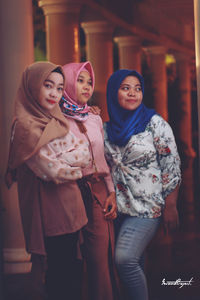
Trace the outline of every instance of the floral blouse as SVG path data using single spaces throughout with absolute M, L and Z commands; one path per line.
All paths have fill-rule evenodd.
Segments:
M 59 183 L 63 183 L 69 180 L 76 180 L 82 178 L 82 168 L 86 167 L 91 161 L 91 156 L 89 150 L 89 146 L 87 142 L 82 139 L 77 138 L 70 130 L 67 135 L 63 137 L 55 139 L 46 145 L 42 147 L 39 151 L 28 160 L 26 162 L 29 167 L 37 176 L 45 181 L 53 181 L 58 184 Z
M 110 167 L 113 180 L 115 186 L 118 209 L 119 213 L 127 214 L 132 216 L 154 218 L 160 216 L 163 207 L 165 203 L 165 199 L 175 188 L 181 180 L 180 160 L 172 130 L 168 123 L 160 115 L 154 115 L 151 119 L 144 132 L 132 136 L 126 146 L 120 147 L 111 143 L 108 139 L 106 129 L 106 124 L 104 125 L 105 143 L 105 155 Z

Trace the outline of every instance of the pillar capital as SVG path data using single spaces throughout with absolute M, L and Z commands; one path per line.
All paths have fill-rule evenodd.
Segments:
M 45 16 L 46 27 L 46 31 L 47 59 L 57 64 L 63 65 L 72 61 L 76 62 L 80 61 L 79 32 L 79 21 L 81 5 L 82 1 L 80 0 L 39 0 L 39 6 L 43 9 Z M 63 40 L 63 35 L 65 37 Z
M 146 47 L 145 50 L 146 52 L 152 55 L 160 55 L 164 54 L 162 55 L 166 54 L 166 50 L 167 50 L 164 46 L 160 45 L 151 45 L 153 46 Z
M 120 68 L 131 69 L 138 70 L 136 71 L 141 72 L 141 40 L 138 36 L 130 35 L 124 35 L 120 36 L 116 36 L 113 40 L 117 43 L 119 50 L 119 64 Z
M 40 0 L 39 2 L 39 6 L 42 7 L 45 15 L 58 14 L 75 13 L 79 14 L 82 3 L 82 1 L 80 0 L 73 0 L 75 1 L 69 0 L 57 0 L 59 1 L 53 0 Z
M 120 47 L 124 47 L 135 46 L 140 47 L 141 45 L 141 40 L 138 36 L 134 36 L 130 35 L 132 36 L 116 36 L 114 39 L 114 40 Z
M 84 30 L 86 34 L 101 33 L 108 34 L 112 34 L 113 30 L 113 27 L 109 22 L 105 21 L 92 21 L 88 22 L 82 22 L 81 25 Z

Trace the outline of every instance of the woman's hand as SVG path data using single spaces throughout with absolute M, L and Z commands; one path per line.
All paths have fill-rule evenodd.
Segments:
M 106 220 L 112 220 L 116 218 L 117 216 L 117 206 L 116 201 L 115 192 L 111 192 L 107 199 L 106 200 L 105 205 L 103 210 L 104 216 Z
M 89 106 L 89 111 L 94 114 L 96 115 L 100 115 L 101 111 L 101 109 L 97 106 Z
M 167 235 L 169 231 L 173 231 L 177 230 L 177 229 L 179 225 L 179 220 L 178 213 L 177 209 L 175 205 L 171 206 L 166 206 L 163 212 L 163 220 L 164 230 Z
M 178 212 L 176 206 L 177 199 L 178 197 L 179 185 L 177 185 L 177 187 L 166 197 L 165 202 L 165 207 L 163 213 L 163 220 L 164 230 L 166 234 L 170 231 L 173 231 L 177 229 L 179 225 L 179 219 Z

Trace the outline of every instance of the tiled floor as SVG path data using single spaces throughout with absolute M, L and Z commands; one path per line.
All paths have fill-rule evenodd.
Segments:
M 178 232 L 170 235 L 164 235 L 161 227 L 148 249 L 146 268 L 150 296 L 150 300 L 200 300 L 200 192 L 199 181 L 196 170 L 198 163 L 191 159 L 184 162 L 183 171 L 183 178 L 182 185 L 180 190 L 178 204 L 180 216 L 180 227 Z M 45 300 L 45 296 L 42 287 L 31 280 L 30 274 L 24 275 L 10 276 L 6 277 L 4 285 L 5 289 L 5 300 Z M 165 282 L 170 281 L 175 282 L 176 280 L 187 281 L 192 280 L 191 284 L 186 286 L 174 285 L 163 285 L 162 282 L 165 278 Z M 0 295 L 0 300 L 4 299 Z

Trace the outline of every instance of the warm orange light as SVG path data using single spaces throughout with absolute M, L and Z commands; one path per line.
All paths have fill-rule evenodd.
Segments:
M 79 38 L 78 33 L 79 35 L 78 28 L 76 27 L 74 27 L 74 51 L 77 55 L 79 48 Z

